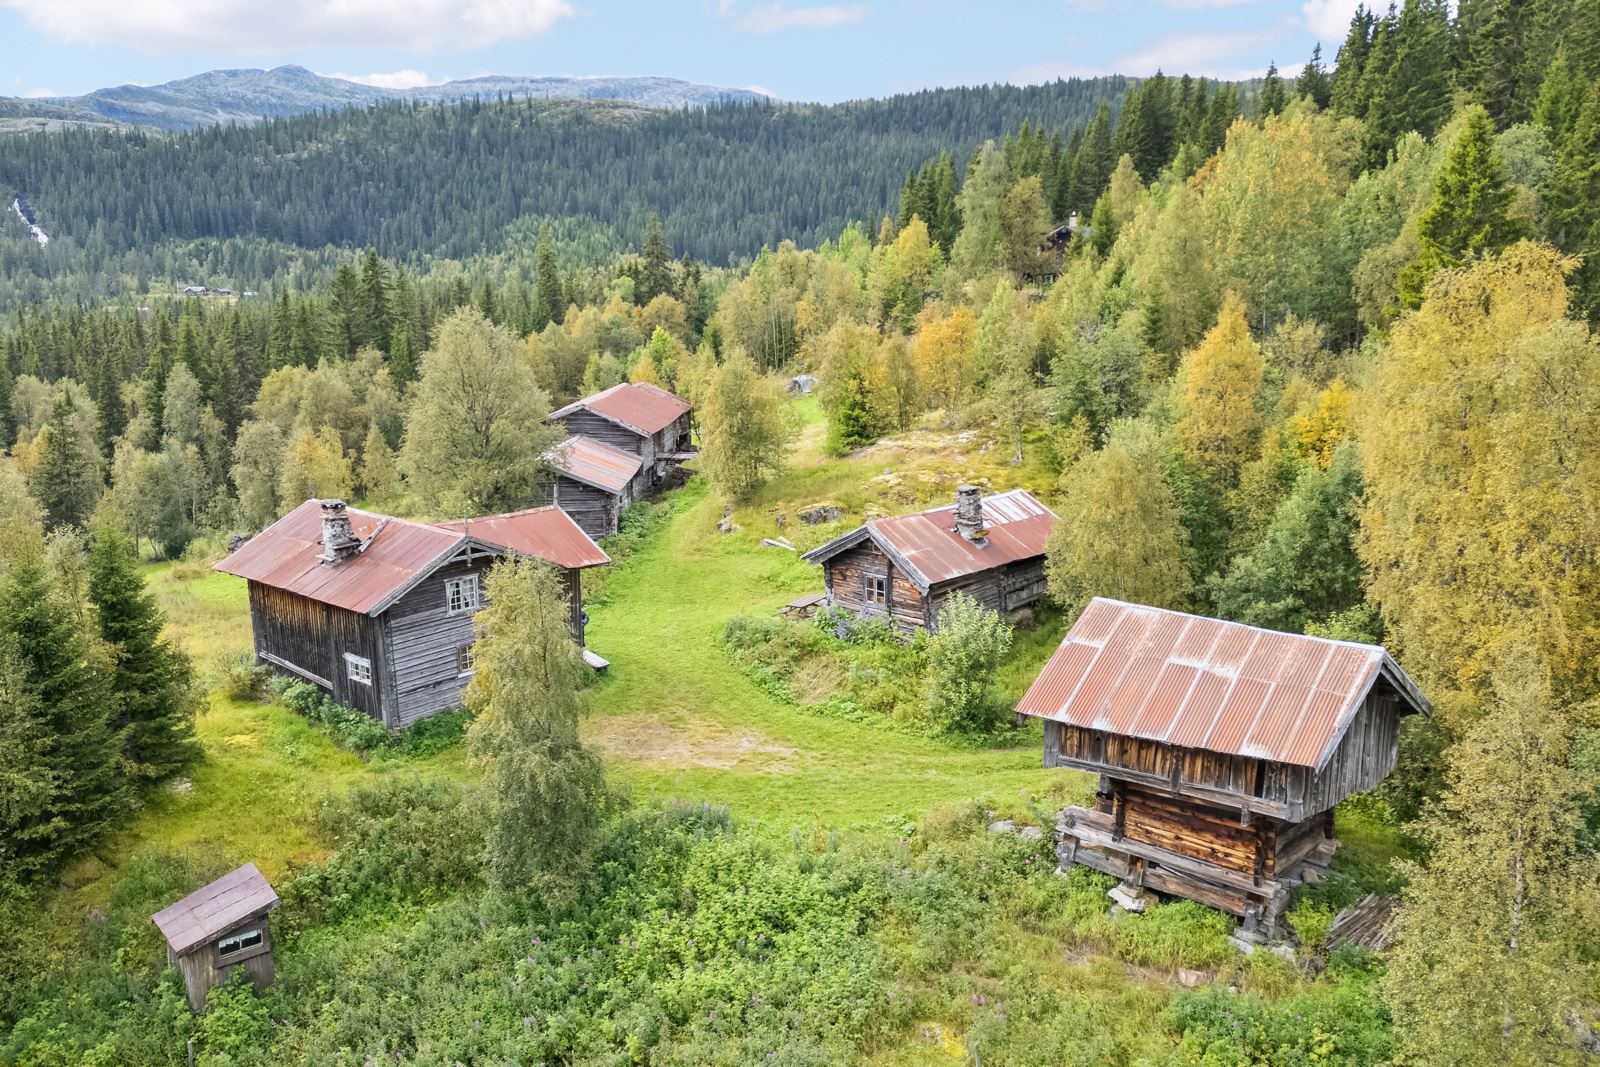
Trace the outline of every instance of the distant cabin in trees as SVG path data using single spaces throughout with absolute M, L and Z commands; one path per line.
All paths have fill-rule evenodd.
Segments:
M 243 968 L 250 976 L 257 993 L 271 985 L 275 977 L 268 915 L 278 902 L 278 896 L 254 864 L 246 864 L 151 916 L 153 921 L 167 941 L 169 963 L 183 976 L 189 1006 L 196 1012 L 203 1010 L 209 989 L 227 982 L 234 971 Z
M 827 603 L 865 617 L 882 618 L 904 632 L 936 631 L 944 600 L 961 590 L 991 609 L 1006 615 L 1031 605 L 1046 593 L 1045 542 L 1057 519 L 1053 512 L 1028 492 L 1020 489 L 984 497 L 977 486 L 961 485 L 955 504 L 912 514 L 873 519 L 801 556 L 823 568 Z
M 650 383 L 622 383 L 567 405 L 550 414 L 549 421 L 564 428 L 570 437 L 587 437 L 640 457 L 644 489 L 653 489 L 665 481 L 671 471 L 695 454 L 691 441 L 691 407 L 686 401 Z
M 545 560 L 561 572 L 569 600 L 573 638 L 582 646 L 586 635 L 579 580 L 582 569 L 610 563 L 609 558 L 566 512 L 552 506 L 432 525 L 348 508 L 341 500 L 307 500 L 218 563 L 216 569 L 248 580 L 256 659 L 278 672 L 316 684 L 333 698 L 397 730 L 461 704 L 462 692 L 471 676 L 475 613 L 484 605 L 484 573 L 496 560 L 515 555 Z M 592 665 L 605 662 L 585 652 Z
M 1111 894 L 1123 905 L 1141 911 L 1147 889 L 1192 899 L 1243 918 L 1245 930 L 1272 937 L 1294 887 L 1323 877 L 1336 847 L 1333 807 L 1347 796 L 1376 787 L 1395 768 L 1402 717 L 1432 710 L 1414 683 L 1382 647 L 1274 631 L 1097 597 L 1089 604 L 1017 707 L 1020 713 L 1044 719 L 1044 763 L 1099 773 L 1095 807 L 1066 807 L 1057 828 L 1061 870 L 1080 863 L 1124 880 Z

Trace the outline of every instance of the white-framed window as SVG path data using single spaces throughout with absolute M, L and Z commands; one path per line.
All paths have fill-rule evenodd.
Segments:
M 372 671 L 370 659 L 346 653 L 344 657 L 347 665 L 347 673 L 350 680 L 363 684 L 371 685 L 372 679 Z
M 465 644 L 458 647 L 457 652 L 458 673 L 463 675 L 472 674 L 474 671 L 473 644 Z
M 449 579 L 445 582 L 448 612 L 452 615 L 476 610 L 479 605 L 478 583 L 476 574 L 470 574 L 459 578 Z
M 219 957 L 228 957 L 250 948 L 258 947 L 263 941 L 263 932 L 259 929 L 250 929 L 221 939 L 215 944 Z
M 865 577 L 864 600 L 869 604 L 887 605 L 887 578 L 883 576 L 869 576 Z

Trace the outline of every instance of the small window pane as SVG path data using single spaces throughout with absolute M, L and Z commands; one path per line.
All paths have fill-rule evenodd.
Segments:
M 372 674 L 370 660 L 347 653 L 345 657 L 347 664 L 347 672 L 350 679 L 362 684 L 371 684 Z
M 475 610 L 478 606 L 478 591 L 476 575 L 470 575 L 460 578 L 447 580 L 445 584 L 447 597 L 447 610 L 451 614 Z
M 879 576 L 868 576 L 866 580 L 865 598 L 868 603 L 881 604 L 886 604 L 886 578 Z
M 471 644 L 459 646 L 457 651 L 458 665 L 458 672 L 462 674 L 472 673 L 474 669 L 473 646 Z

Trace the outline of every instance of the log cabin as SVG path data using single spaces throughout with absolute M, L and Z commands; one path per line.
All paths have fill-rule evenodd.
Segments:
M 573 402 L 551 413 L 549 421 L 563 428 L 570 437 L 586 437 L 640 457 L 644 492 L 659 486 L 674 468 L 694 455 L 691 440 L 691 406 L 685 401 L 653 384 L 626 382 Z
M 183 976 L 188 1003 L 194 1012 L 203 1010 L 209 989 L 227 982 L 234 971 L 244 969 L 258 993 L 274 982 L 274 965 L 268 916 L 280 899 L 254 864 L 246 864 L 151 916 L 167 943 L 169 963 Z
M 955 504 L 912 514 L 875 519 L 804 554 L 802 558 L 823 568 L 827 603 L 869 618 L 881 618 L 903 632 L 936 631 L 944 602 L 952 593 L 963 591 L 991 610 L 1007 615 L 1032 604 L 1045 594 L 1045 542 L 1056 520 L 1055 514 L 1027 491 L 1019 489 L 984 497 L 976 485 L 961 485 Z
M 554 475 L 544 485 L 544 503 L 564 509 L 592 539 L 617 533 L 621 514 L 626 507 L 649 492 L 651 473 L 640 455 L 586 436 L 572 436 L 544 456 Z
M 1395 768 L 1402 718 L 1431 712 L 1430 703 L 1382 647 L 1281 632 L 1096 597 L 1083 612 L 1017 707 L 1019 713 L 1044 719 L 1044 764 L 1088 771 L 1100 776 L 1094 807 L 1065 808 L 1057 827 L 1061 871 L 1079 863 L 1123 880 L 1111 893 L 1118 902 L 1141 911 L 1147 889 L 1195 900 L 1241 917 L 1245 931 L 1273 937 L 1293 888 L 1325 875 L 1335 848 L 1334 807 L 1345 797 L 1377 786 Z
M 581 570 L 610 563 L 609 558 L 565 512 L 552 506 L 432 525 L 348 508 L 342 500 L 306 501 L 215 565 L 215 569 L 247 579 L 256 660 L 274 671 L 316 684 L 338 702 L 361 711 L 396 731 L 459 704 L 470 676 L 475 614 L 484 606 L 483 581 L 486 570 L 502 557 L 519 556 L 544 560 L 559 571 L 568 596 L 572 635 L 581 648 L 586 640 L 580 581 Z M 604 663 L 585 649 L 585 658 L 596 667 Z

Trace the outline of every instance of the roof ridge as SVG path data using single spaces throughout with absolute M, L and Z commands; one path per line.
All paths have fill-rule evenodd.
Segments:
M 1214 616 L 1207 616 L 1181 610 L 1148 605 L 1098 595 L 1091 598 L 1091 603 L 1096 601 L 1144 611 L 1153 611 L 1235 627 L 1275 634 L 1287 637 L 1308 640 L 1378 652 L 1391 659 L 1389 652 L 1383 645 L 1283 630 L 1250 624 Z

